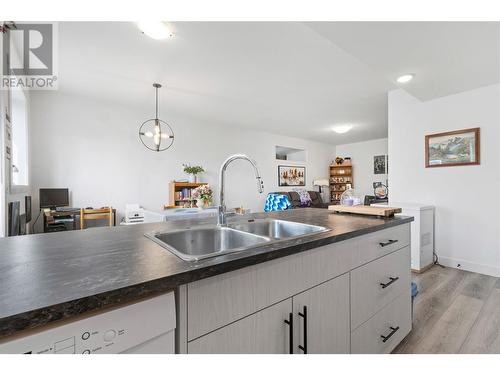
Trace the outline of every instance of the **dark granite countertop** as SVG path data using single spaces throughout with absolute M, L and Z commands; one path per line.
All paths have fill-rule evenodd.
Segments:
M 215 223 L 215 218 L 106 228 L 95 228 L 86 230 L 24 236 L 0 239 L 0 339 L 27 328 L 40 326 L 49 322 L 129 301 L 172 289 L 186 283 L 354 237 L 412 221 L 412 217 L 399 217 L 384 219 L 350 215 L 334 214 L 327 210 L 307 208 L 278 212 L 253 214 L 255 218 L 270 217 L 324 226 L 333 230 L 306 237 L 277 242 L 240 252 L 194 262 L 184 261 L 142 235 L 150 231 L 172 229 L 199 224 Z M 232 217 L 228 221 L 249 220 L 243 217 Z

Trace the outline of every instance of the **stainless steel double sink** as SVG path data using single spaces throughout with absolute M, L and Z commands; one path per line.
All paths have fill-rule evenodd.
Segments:
M 170 251 L 182 259 L 188 261 L 194 261 L 240 251 L 287 239 L 298 238 L 322 232 L 329 231 L 325 227 L 281 220 L 271 219 L 262 219 L 230 224 L 222 227 L 213 225 L 192 227 L 192 228 L 171 231 L 147 233 L 144 235 Z

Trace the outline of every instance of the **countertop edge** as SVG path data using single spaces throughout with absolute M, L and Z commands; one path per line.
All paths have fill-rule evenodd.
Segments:
M 378 225 L 340 234 L 334 236 L 314 239 L 308 242 L 303 242 L 296 244 L 283 246 L 282 248 L 265 251 L 248 256 L 231 259 L 219 264 L 201 268 L 194 268 L 185 272 L 115 289 L 49 306 L 43 307 L 6 317 L 0 319 L 0 343 L 4 340 L 9 340 L 18 334 L 26 330 L 43 326 L 43 325 L 82 314 L 96 311 L 105 308 L 117 306 L 143 298 L 151 297 L 160 293 L 171 291 L 182 285 L 199 280 L 276 259 L 306 251 L 319 247 L 357 237 L 389 228 L 409 223 L 414 221 L 414 217 L 405 217 Z

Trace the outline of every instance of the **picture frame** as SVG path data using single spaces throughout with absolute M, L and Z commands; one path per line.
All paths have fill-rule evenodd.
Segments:
M 278 186 L 305 186 L 306 176 L 306 166 L 294 166 L 278 165 Z
M 475 128 L 471 128 L 427 135 L 425 137 L 425 164 L 426 168 L 476 165 L 480 165 L 480 127 Z
M 377 155 L 375 156 L 374 157 L 374 174 L 385 174 L 387 173 L 386 160 L 386 155 Z

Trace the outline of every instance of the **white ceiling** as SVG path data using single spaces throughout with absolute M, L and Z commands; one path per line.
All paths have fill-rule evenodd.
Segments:
M 228 126 L 249 128 L 310 139 L 333 144 L 340 144 L 385 137 L 387 133 L 387 91 L 396 88 L 393 77 L 406 72 L 417 73 L 416 79 L 405 87 L 411 93 L 424 100 L 493 83 L 499 81 L 499 24 L 451 24 L 325 23 L 262 22 L 248 23 L 174 23 L 176 38 L 162 41 L 154 40 L 140 33 L 133 23 L 112 22 L 100 23 L 65 22 L 59 24 L 59 87 L 61 91 L 73 92 L 144 109 L 153 113 L 153 81 L 165 85 L 161 91 L 162 117 L 168 120 L 168 112 L 180 113 L 199 120 Z M 344 135 L 331 132 L 332 125 L 351 123 L 354 129 Z
M 307 23 L 310 27 L 341 48 L 375 70 L 380 75 L 393 82 L 399 76 L 406 73 L 412 73 L 416 76 L 411 83 L 403 86 L 406 91 L 423 101 L 457 93 L 500 82 L 500 22 L 330 22 L 326 23 Z

